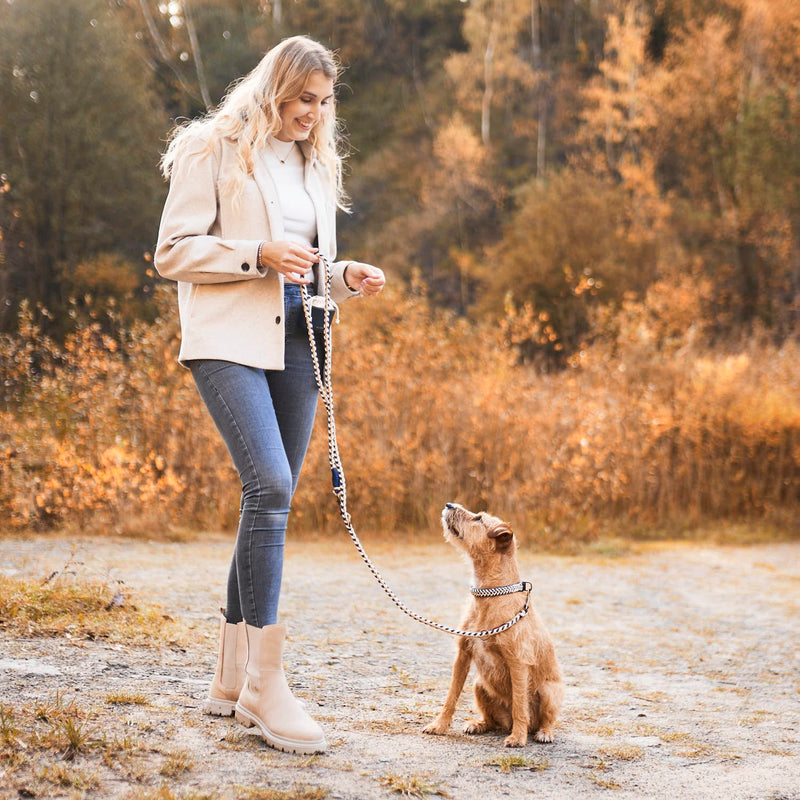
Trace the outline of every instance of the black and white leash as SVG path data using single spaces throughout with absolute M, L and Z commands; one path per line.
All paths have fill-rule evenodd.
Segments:
M 324 351 L 324 362 L 321 366 L 312 316 L 312 300 L 303 284 L 301 291 L 316 380 L 327 417 L 328 446 L 333 492 L 337 498 L 342 520 L 358 552 L 378 583 L 397 607 L 414 620 L 452 635 L 481 638 L 493 636 L 509 629 L 528 614 L 532 585 L 528 582 L 520 582 L 509 586 L 484 589 L 470 588 L 475 597 L 493 597 L 520 592 L 526 592 L 524 606 L 515 616 L 503 624 L 489 630 L 477 631 L 460 630 L 435 622 L 412 611 L 401 601 L 387 584 L 365 551 L 352 524 L 351 516 L 347 510 L 346 481 L 337 442 L 334 411 L 332 380 L 332 326 L 329 322 L 337 311 L 336 305 L 331 297 L 330 286 L 332 276 L 330 266 L 326 258 L 320 254 L 318 274 L 318 294 L 323 299 L 318 307 L 323 313 Z

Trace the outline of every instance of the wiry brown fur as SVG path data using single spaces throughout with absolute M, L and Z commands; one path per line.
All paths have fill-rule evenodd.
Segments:
M 468 722 L 464 733 L 478 734 L 493 730 L 511 731 L 503 743 L 508 747 L 525 746 L 530 731 L 539 742 L 552 742 L 555 723 L 563 700 L 563 682 L 552 640 L 535 609 L 531 608 L 528 615 L 507 630 L 491 637 L 459 637 L 449 692 L 441 713 L 423 732 L 444 735 L 450 727 L 457 703 L 472 664 L 476 665 L 475 697 L 481 718 Z M 445 538 L 464 553 L 472 564 L 475 586 L 485 588 L 509 585 L 520 581 L 516 557 L 516 544 L 512 530 L 501 520 L 485 513 L 475 514 L 455 504 L 448 504 L 441 515 Z M 462 624 L 463 630 L 489 630 L 502 624 L 516 615 L 524 603 L 524 593 L 516 593 L 498 597 L 470 599 Z

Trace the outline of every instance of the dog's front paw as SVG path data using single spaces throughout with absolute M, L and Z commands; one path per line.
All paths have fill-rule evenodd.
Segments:
M 539 729 L 535 734 L 534 737 L 536 741 L 543 743 L 550 743 L 554 741 L 554 738 L 552 730 Z
M 504 747 L 524 747 L 527 743 L 527 734 L 520 735 L 510 734 L 504 741 Z
M 449 729 L 450 724 L 438 718 L 435 721 L 423 728 L 423 733 L 434 735 L 445 735 Z
M 470 735 L 477 735 L 485 733 L 490 729 L 488 725 L 485 721 L 471 720 L 465 725 L 464 733 Z

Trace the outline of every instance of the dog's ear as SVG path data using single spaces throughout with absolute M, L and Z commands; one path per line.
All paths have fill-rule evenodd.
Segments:
M 488 533 L 488 537 L 494 540 L 496 549 L 499 551 L 504 551 L 510 546 L 513 540 L 513 532 L 507 524 L 501 523 L 494 528 Z

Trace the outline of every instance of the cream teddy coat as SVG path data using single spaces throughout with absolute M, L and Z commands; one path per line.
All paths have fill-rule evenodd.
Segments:
M 235 142 L 222 139 L 211 153 L 186 153 L 175 162 L 161 221 L 154 261 L 160 276 L 177 281 L 181 332 L 180 363 L 195 359 L 226 360 L 258 368 L 280 370 L 284 368 L 284 329 L 283 276 L 273 270 L 257 266 L 257 252 L 260 241 L 280 241 L 284 237 L 282 216 L 275 184 L 263 159 L 257 159 L 253 175 L 246 178 L 241 195 L 236 200 L 221 188 L 222 178 L 234 167 L 236 155 Z M 336 262 L 335 202 L 333 189 L 313 147 L 307 142 L 300 143 L 305 160 L 304 181 L 316 211 L 318 248 L 332 264 L 331 295 L 336 302 L 354 294 L 345 284 L 343 274 L 349 261 Z

